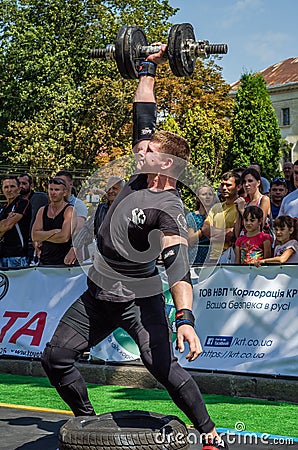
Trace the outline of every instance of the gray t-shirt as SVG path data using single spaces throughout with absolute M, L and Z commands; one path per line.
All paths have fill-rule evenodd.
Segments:
M 261 177 L 262 189 L 262 191 L 264 194 L 269 193 L 270 189 L 270 183 L 268 179 L 264 177 Z
M 292 249 L 294 252 L 292 256 L 287 260 L 286 264 L 291 263 L 293 263 L 297 264 L 298 262 L 298 244 L 297 240 L 293 239 L 291 239 L 291 240 L 281 245 L 277 245 L 274 250 L 274 256 L 280 256 L 288 249 Z
M 72 194 L 67 202 L 75 208 L 77 216 L 79 217 L 83 217 L 86 219 L 87 219 L 88 213 L 88 209 L 84 202 L 80 199 L 77 198 Z

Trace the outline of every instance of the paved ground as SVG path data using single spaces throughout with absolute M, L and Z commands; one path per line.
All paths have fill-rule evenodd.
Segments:
M 65 414 L 32 410 L 27 410 L 3 407 L 0 407 L 0 450 L 56 450 L 58 446 L 58 432 L 61 426 L 72 416 Z M 284 439 L 269 440 L 257 438 L 256 436 L 230 435 L 228 440 L 235 443 L 231 446 L 231 450 L 298 450 L 298 442 L 288 442 Z M 190 450 L 198 450 L 202 447 L 193 444 L 198 439 L 196 434 L 191 429 L 189 432 Z
M 0 446 L 1 450 L 56 450 L 58 446 L 57 434 L 60 428 L 71 416 L 54 413 L 40 412 L 9 408 L 0 408 Z

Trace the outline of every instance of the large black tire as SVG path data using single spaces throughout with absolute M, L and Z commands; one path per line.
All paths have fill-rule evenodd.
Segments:
M 92 450 L 128 450 L 132 449 L 137 450 L 189 450 L 189 444 L 187 439 L 188 433 L 186 426 L 179 418 L 145 411 L 131 410 L 133 411 L 120 411 L 87 417 L 83 416 L 70 419 L 61 427 L 59 434 L 59 450 L 83 450 L 87 449 Z

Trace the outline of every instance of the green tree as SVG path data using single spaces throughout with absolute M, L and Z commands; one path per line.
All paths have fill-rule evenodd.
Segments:
M 28 165 L 33 173 L 41 163 L 54 171 L 61 166 L 72 168 L 93 167 L 96 161 L 101 161 L 108 149 L 112 157 L 124 151 L 129 142 L 125 137 L 126 125 L 130 120 L 130 104 L 135 86 L 133 81 L 124 83 L 117 71 L 115 63 L 91 60 L 88 55 L 91 48 L 100 48 L 114 41 L 119 27 L 124 24 L 137 24 L 144 27 L 149 39 L 156 40 L 164 36 L 169 27 L 169 19 L 176 11 L 164 0 L 154 0 L 144 3 L 137 1 L 75 0 L 2 0 L 0 8 L 0 162 L 13 164 L 20 163 Z
M 281 155 L 280 146 L 281 136 L 275 112 L 273 108 L 269 94 L 267 90 L 264 78 L 261 74 L 243 74 L 241 78 L 235 101 L 234 116 L 232 121 L 233 139 L 230 150 L 225 161 L 225 169 L 228 170 L 237 166 L 247 166 L 253 161 L 258 162 L 261 166 L 265 175 L 270 178 L 276 173 Z
M 197 60 L 196 69 L 192 76 L 182 80 L 176 77 L 171 77 L 166 70 L 158 81 L 156 88 L 159 107 L 165 119 L 160 126 L 174 132 L 178 132 L 186 138 L 191 148 L 191 162 L 203 175 L 207 179 L 213 183 L 217 183 L 222 173 L 223 160 L 232 137 L 231 132 L 231 122 L 233 107 L 233 102 L 229 94 L 230 87 L 223 79 L 221 75 L 221 69 L 212 59 L 205 65 L 202 60 Z
M 151 0 L 144 4 L 137 0 L 123 1 L 90 0 L 86 3 L 79 0 L 3 0 L 0 4 L 0 162 L 16 166 L 24 165 L 35 174 L 42 166 L 49 174 L 62 167 L 74 170 L 92 170 L 131 151 L 131 111 L 136 82 L 122 79 L 114 62 L 89 59 L 90 48 L 101 48 L 113 42 L 120 26 L 124 24 L 137 24 L 144 28 L 149 42 L 166 41 L 171 18 L 176 12 L 166 0 Z M 157 95 L 160 115 L 166 120 L 165 126 L 174 131 L 180 131 L 189 141 L 192 151 L 192 163 L 213 180 L 217 179 L 221 171 L 222 159 L 230 137 L 230 126 L 227 118 L 231 117 L 232 102 L 229 96 L 229 87 L 222 79 L 219 68 L 212 59 L 206 65 L 199 59 L 194 74 L 188 78 L 175 78 L 167 64 L 157 72 Z

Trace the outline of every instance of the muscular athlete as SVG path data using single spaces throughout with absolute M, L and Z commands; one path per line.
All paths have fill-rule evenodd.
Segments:
M 162 45 L 159 53 L 149 56 L 140 68 L 138 85 L 135 96 L 133 117 L 134 123 L 133 149 L 137 160 L 137 171 L 126 184 L 111 206 L 97 234 L 97 251 L 88 275 L 88 288 L 82 295 L 66 312 L 61 319 L 51 340 L 46 346 L 42 358 L 42 364 L 52 384 L 76 416 L 96 415 L 89 398 L 84 379 L 74 365 L 84 351 L 97 344 L 118 327 L 122 327 L 137 343 L 142 361 L 150 372 L 168 391 L 176 405 L 187 415 L 197 430 L 205 436 L 204 450 L 214 450 L 228 447 L 217 433 L 207 411 L 198 386 L 186 370 L 179 365 L 173 353 L 171 329 L 166 312 L 160 276 L 156 267 L 156 259 L 161 254 L 168 277 L 170 289 L 176 308 L 177 348 L 184 353 L 186 342 L 189 348 L 186 357 L 191 362 L 202 352 L 200 341 L 194 329 L 194 317 L 192 313 L 192 287 L 190 279 L 187 246 L 187 228 L 182 203 L 176 189 L 176 180 L 191 154 L 185 139 L 173 133 L 162 131 L 154 133 L 156 118 L 156 104 L 154 92 L 154 80 L 156 65 L 160 63 L 166 47 Z

